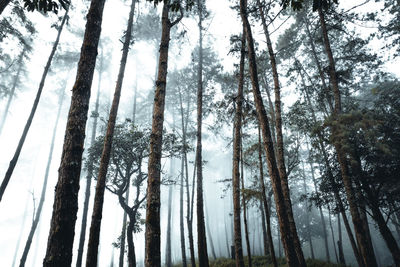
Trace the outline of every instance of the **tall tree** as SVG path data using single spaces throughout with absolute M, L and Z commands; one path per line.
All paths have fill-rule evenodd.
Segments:
M 245 30 L 248 51 L 250 76 L 252 82 L 253 94 L 255 101 L 258 121 L 261 126 L 263 139 L 263 145 L 266 152 L 269 172 L 274 193 L 276 207 L 279 221 L 281 237 L 285 251 L 287 262 L 289 266 L 299 266 L 301 267 L 305 266 L 305 262 L 299 262 L 294 244 L 293 244 L 290 232 L 290 222 L 288 216 L 286 204 L 281 184 L 281 178 L 278 169 L 275 156 L 274 147 L 272 141 L 269 123 L 261 95 L 259 85 L 255 51 L 251 28 L 248 18 L 247 7 L 247 0 L 240 0 L 240 13 Z
M 164 1 L 162 13 L 162 30 L 159 54 L 158 73 L 154 101 L 152 123 L 152 132 L 150 140 L 150 154 L 148 164 L 148 180 L 147 195 L 146 218 L 145 247 L 145 267 L 161 267 L 160 236 L 160 185 L 161 157 L 163 133 L 164 114 L 165 102 L 165 92 L 167 80 L 168 60 L 168 56 L 171 28 L 181 20 L 183 16 L 182 6 L 178 5 L 180 12 L 179 17 L 172 22 L 169 18 L 169 12 L 171 8 L 169 1 Z M 157 4 L 158 0 L 155 0 L 155 4 Z
M 67 79 L 65 79 L 64 84 L 61 89 L 60 92 L 58 104 L 58 109 L 55 123 L 53 128 L 53 132 L 51 141 L 49 154 L 43 182 L 41 194 L 38 207 L 37 208 L 34 219 L 32 223 L 31 227 L 25 246 L 23 253 L 20 260 L 20 267 L 25 266 L 26 260 L 28 256 L 34 235 L 41 217 L 42 210 L 45 199 L 47 188 L 47 184 L 52 160 L 56 134 L 59 120 L 61 112 L 65 94 L 65 88 L 67 84 Z
M 132 0 L 123 45 L 121 61 L 112 104 L 107 125 L 107 130 L 104 141 L 104 145 L 102 153 L 98 176 L 95 193 L 94 203 L 88 245 L 88 250 L 87 255 L 86 266 L 90 266 L 94 267 L 97 266 L 98 251 L 103 205 L 106 180 L 108 166 L 110 159 L 114 130 L 116 122 L 120 99 L 126 64 L 129 51 L 129 47 L 131 43 L 133 22 L 136 0 Z
M 61 162 L 59 170 L 59 177 L 55 192 L 55 198 L 47 247 L 46 254 L 43 265 L 47 267 L 54 266 L 71 266 L 75 223 L 78 206 L 79 179 L 80 175 L 87 117 L 90 96 L 90 92 L 97 55 L 97 49 L 101 31 L 101 24 L 105 0 L 92 0 L 90 6 L 87 16 L 87 21 L 75 83 L 73 88 L 70 108 L 68 116 Z
M 41 95 L 44 87 L 45 81 L 51 65 L 54 56 L 58 46 L 61 34 L 68 17 L 68 9 L 67 9 L 62 20 L 60 25 L 58 26 L 58 30 L 56 39 L 54 43 L 48 59 L 42 75 L 38 90 L 29 116 L 26 123 L 15 152 L 11 160 L 8 168 L 4 178 L 0 187 L 0 202 L 4 194 L 6 188 L 10 180 L 17 162 L 23 146 L 27 135 L 31 125 L 38 106 Z

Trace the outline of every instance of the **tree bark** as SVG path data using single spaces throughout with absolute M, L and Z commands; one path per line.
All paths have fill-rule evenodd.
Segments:
M 342 235 L 341 224 L 340 218 L 340 214 L 338 212 L 337 216 L 338 230 L 338 241 L 337 241 L 339 257 L 339 263 L 344 265 L 346 264 L 345 261 L 343 249 Z
M 46 255 L 43 263 L 44 267 L 56 267 L 71 266 L 75 223 L 78 206 L 78 199 L 79 183 L 86 123 L 90 96 L 90 92 L 97 55 L 97 50 L 101 29 L 102 16 L 105 0 L 92 0 L 87 17 L 87 23 L 79 61 L 76 80 L 72 92 L 72 98 L 67 123 L 58 181 L 55 192 L 55 198 L 47 247 Z
M 246 35 L 249 58 L 249 67 L 257 113 L 257 117 L 262 131 L 263 141 L 263 145 L 266 152 L 269 172 L 274 193 L 275 203 L 279 221 L 282 242 L 284 247 L 288 266 L 302 267 L 306 265 L 298 261 L 296 251 L 291 237 L 289 220 L 283 192 L 281 185 L 281 178 L 278 169 L 275 156 L 274 148 L 269 127 L 269 123 L 261 95 L 259 87 L 254 45 L 250 24 L 247 17 L 247 4 L 246 0 L 240 0 L 240 12 Z
M 166 246 L 166 265 L 167 267 L 171 267 L 172 266 L 171 251 L 171 229 L 172 203 L 172 185 L 169 185 L 168 198 L 168 210 L 167 227 Z
M 203 206 L 203 171 L 202 162 L 202 123 L 203 111 L 202 107 L 203 103 L 203 50 L 203 35 L 202 31 L 203 9 L 203 4 L 201 0 L 197 0 L 199 21 L 198 25 L 199 31 L 199 60 L 198 64 L 197 85 L 197 130 L 196 137 L 197 135 L 196 156 L 197 178 L 197 199 L 196 203 L 197 217 L 197 226 L 198 248 L 198 253 L 199 267 L 208 267 L 209 265 L 206 236 L 205 225 L 204 213 Z
M 233 210 L 234 234 L 235 253 L 235 257 L 236 267 L 244 267 L 243 251 L 242 244 L 241 218 L 240 197 L 240 176 L 244 174 L 239 172 L 240 162 L 241 140 L 242 114 L 243 94 L 244 72 L 245 48 L 245 36 L 243 31 L 241 43 L 241 52 L 239 70 L 238 91 L 236 97 L 236 104 L 234 124 L 233 152 L 233 170 L 232 174 Z
M 123 46 L 122 54 L 119 71 L 116 85 L 112 104 L 108 120 L 106 136 L 105 136 L 103 149 L 100 161 L 99 172 L 96 186 L 91 224 L 88 243 L 88 248 L 86 264 L 87 267 L 96 267 L 98 258 L 98 250 L 103 207 L 105 186 L 107 173 L 111 152 L 113 138 L 120 98 L 126 63 L 132 34 L 133 20 L 136 0 L 132 0 Z
M 159 59 L 158 77 L 156 83 L 156 89 L 155 91 L 152 124 L 152 133 L 150 139 L 150 153 L 148 163 L 148 182 L 147 193 L 146 216 L 145 245 L 145 267 L 161 267 L 160 237 L 160 182 L 161 160 L 162 138 L 164 117 L 165 97 L 166 82 L 168 65 L 168 51 L 170 39 L 170 29 L 181 20 L 183 16 L 182 9 L 180 17 L 172 23 L 169 19 L 169 6 L 167 0 L 164 4 L 162 14 L 162 30 Z
M 14 77 L 10 92 L 9 91 L 7 103 L 4 111 L 0 125 L 0 136 L 1 134 L 6 121 L 8 115 L 12 100 L 14 96 L 15 92 L 19 79 L 19 77 L 23 67 L 23 59 L 25 55 L 26 51 L 26 48 L 24 47 L 20 55 L 19 56 L 17 63 L 18 64 L 18 68 L 16 73 Z
M 363 232 L 362 222 L 357 205 L 351 178 L 349 173 L 348 164 L 345 153 L 343 150 L 342 145 L 337 142 L 334 142 L 334 146 L 337 153 L 338 161 L 340 166 L 342 177 L 353 222 L 355 232 L 362 258 L 366 267 L 376 267 L 377 263 L 372 251 L 368 251 L 368 242 Z M 323 12 L 321 6 L 318 11 L 326 53 L 329 61 L 329 70 L 330 80 L 334 96 L 334 117 L 336 118 L 342 113 L 341 102 L 341 96 L 337 79 L 335 64 L 331 48 Z M 332 126 L 332 134 L 337 135 L 338 128 Z
M 21 151 L 33 120 L 36 110 L 38 106 L 48 72 L 50 68 L 52 61 L 58 46 L 61 34 L 67 18 L 68 18 L 68 9 L 67 9 L 64 16 L 60 26 L 59 25 L 57 36 L 55 41 L 43 72 L 37 93 L 29 116 L 26 123 L 15 152 L 11 161 L 8 168 L 0 187 L 0 202 L 1 202 L 3 195 L 8 184 L 10 180 L 19 157 Z
M 82 265 L 82 261 L 85 241 L 87 224 L 88 210 L 90 198 L 91 186 L 93 175 L 93 163 L 91 160 L 88 164 L 87 169 L 86 183 L 84 204 L 83 208 L 81 228 L 78 249 L 77 261 L 76 266 L 81 267 Z M 97 128 L 97 122 L 99 115 L 99 104 L 100 90 L 101 80 L 103 68 L 103 56 L 102 53 L 100 58 L 99 75 L 99 80 L 94 112 L 92 114 L 93 120 L 91 136 L 91 146 L 94 144 L 96 136 Z
M 261 140 L 261 130 L 259 125 L 258 127 L 258 150 L 260 177 L 260 181 L 262 192 L 261 190 L 262 196 L 263 209 L 265 216 L 265 217 L 267 224 L 267 230 L 268 246 L 269 254 L 270 254 L 273 266 L 276 267 L 278 266 L 275 254 L 274 246 L 272 236 L 271 225 L 270 216 L 271 218 L 268 202 L 266 196 L 266 191 L 264 179 L 263 164 L 262 157 L 262 153 L 261 149 L 262 145 Z
M 34 235 L 38 225 L 40 219 L 43 206 L 45 199 L 47 189 L 47 185 L 53 154 L 55 140 L 57 129 L 65 94 L 65 89 L 67 82 L 66 78 L 60 97 L 59 95 L 59 105 L 53 131 L 50 148 L 44 179 L 42 187 L 41 197 L 40 198 L 38 207 L 33 221 L 31 227 L 25 246 L 23 253 L 20 260 L 20 267 L 25 266 L 26 260 L 28 256 Z

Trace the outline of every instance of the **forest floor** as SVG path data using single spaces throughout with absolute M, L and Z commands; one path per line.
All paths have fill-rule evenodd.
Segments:
M 252 259 L 252 267 L 271 267 L 273 266 L 270 258 L 266 256 L 253 256 Z M 223 258 L 218 258 L 218 259 L 210 261 L 210 267 L 236 267 L 235 261 L 231 259 Z M 307 263 L 307 267 L 343 267 L 343 265 L 336 264 L 318 260 L 307 259 L 306 261 Z M 287 266 L 286 263 L 285 259 L 281 258 L 277 258 L 278 264 L 278 266 Z M 247 258 L 246 256 L 244 260 L 245 262 L 245 266 L 248 266 L 247 262 Z M 176 264 L 178 265 L 174 265 L 174 267 L 179 267 L 183 266 L 180 264 Z M 188 264 L 188 267 L 192 265 Z

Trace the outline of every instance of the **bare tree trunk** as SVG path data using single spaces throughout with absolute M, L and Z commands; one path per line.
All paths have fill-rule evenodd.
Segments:
M 376 267 L 377 263 L 372 251 L 368 251 L 368 242 L 363 232 L 362 222 L 356 203 L 356 198 L 354 194 L 354 190 L 349 172 L 348 165 L 345 153 L 341 144 L 337 142 L 334 142 L 334 146 L 337 153 L 338 160 L 341 170 L 342 177 L 353 222 L 355 232 L 362 258 L 366 267 Z M 320 6 L 318 10 L 325 48 L 329 60 L 330 80 L 334 96 L 335 103 L 334 108 L 334 116 L 336 117 L 340 115 L 342 111 L 341 104 L 341 97 L 336 74 L 335 64 L 331 48 L 323 12 Z M 338 128 L 332 127 L 332 135 L 337 135 Z
M 82 261 L 85 241 L 87 221 L 88 214 L 88 210 L 90 198 L 91 186 L 93 175 L 93 170 L 94 166 L 92 161 L 88 162 L 87 170 L 86 183 L 84 204 L 83 208 L 81 228 L 78 250 L 77 260 L 76 267 L 82 267 Z M 94 112 L 92 114 L 93 120 L 91 136 L 91 146 L 94 144 L 96 136 L 97 128 L 97 122 L 99 115 L 99 102 L 100 92 L 101 80 L 103 69 L 103 51 L 101 51 L 100 63 L 99 70 L 99 80 Z
M 86 265 L 88 267 L 97 267 L 98 250 L 103 207 L 105 186 L 107 173 L 111 152 L 113 138 L 120 98 L 126 63 L 132 34 L 133 20 L 136 0 L 132 0 L 130 10 L 129 17 L 125 34 L 125 39 L 123 45 L 122 55 L 120 65 L 118 76 L 111 108 L 108 121 L 106 135 L 104 140 L 104 144 L 100 161 L 99 172 L 97 180 L 94 202 L 90 231 L 89 235 L 87 256 Z
M 244 25 L 246 34 L 249 57 L 249 66 L 251 79 L 258 118 L 261 128 L 264 141 L 263 143 L 266 153 L 269 172 L 274 193 L 276 208 L 278 216 L 282 241 L 285 251 L 288 266 L 302 267 L 306 265 L 300 262 L 299 262 L 290 232 L 290 224 L 281 183 L 281 178 L 278 169 L 275 156 L 274 148 L 269 127 L 269 123 L 264 106 L 259 87 L 254 45 L 250 24 L 247 17 L 247 4 L 246 0 L 240 0 L 240 10 L 242 21 Z
M 2 13 L 6 7 L 11 1 L 12 0 L 0 0 L 0 14 L 2 14 Z
M 134 226 L 136 219 L 135 220 L 136 214 L 134 214 L 134 215 L 130 217 L 130 221 L 128 226 L 127 228 L 127 232 L 128 250 L 128 263 L 129 267 L 136 267 L 136 261 L 135 248 L 133 240 L 133 234 Z
M 187 267 L 185 239 L 184 224 L 184 207 L 183 203 L 184 197 L 184 158 L 182 154 L 181 163 L 180 186 L 180 203 L 179 201 L 180 209 L 180 231 L 181 251 L 182 263 L 182 267 Z
M 172 266 L 171 251 L 171 230 L 172 202 L 172 185 L 169 185 L 168 198 L 168 210 L 167 227 L 166 246 L 166 265 L 167 267 L 171 267 Z M 171 165 L 172 167 L 172 162 Z M 170 171 L 171 173 L 171 168 Z
M 123 267 L 124 263 L 125 248 L 125 244 L 127 229 L 127 212 L 124 211 L 122 228 L 121 231 L 120 253 L 119 256 L 119 267 Z M 130 195 L 130 187 L 128 184 L 125 194 L 126 203 L 128 204 L 129 199 Z
M 148 182 L 147 193 L 146 216 L 145 245 L 145 267 L 161 267 L 160 237 L 160 182 L 161 160 L 162 139 L 164 116 L 166 83 L 168 64 L 168 54 L 170 38 L 170 29 L 181 20 L 183 16 L 182 9 L 180 17 L 172 23 L 169 19 L 169 5 L 167 0 L 164 4 L 162 14 L 162 30 L 159 59 L 158 77 L 156 83 L 153 112 L 152 125 L 152 133 L 150 139 L 150 153 L 148 163 Z
M 46 78 L 52 62 L 52 60 L 57 49 L 62 31 L 66 21 L 68 17 L 68 9 L 67 9 L 64 16 L 60 26 L 59 25 L 57 36 L 55 41 L 43 72 L 37 93 L 29 116 L 26 123 L 15 152 L 11 161 L 8 168 L 0 187 L 0 201 L 1 201 L 6 188 L 11 178 L 14 169 L 16 165 L 21 151 L 33 120 L 44 86 Z
M 240 142 L 240 156 L 241 174 L 240 172 L 242 195 L 243 216 L 245 234 L 247 253 L 248 263 L 248 267 L 252 267 L 252 254 L 250 245 L 249 234 L 248 226 L 247 213 L 247 206 L 246 197 L 244 193 L 245 189 L 244 180 L 244 160 L 243 156 L 242 135 L 242 131 L 240 134 L 241 141 Z
M 23 59 L 24 57 L 26 52 L 26 48 L 24 47 L 20 55 L 19 56 L 17 63 L 18 64 L 18 68 L 16 73 L 14 77 L 10 92 L 8 94 L 8 98 L 7 103 L 5 109 L 3 113 L 2 119 L 0 125 L 0 136 L 1 134 L 7 118 L 13 97 L 14 97 L 15 92 L 19 79 L 20 74 L 23 66 Z
M 339 259 L 339 263 L 344 265 L 346 264 L 345 261 L 343 249 L 342 235 L 341 224 L 340 218 L 340 214 L 338 212 L 337 216 L 338 230 L 338 239 L 337 243 L 338 245 Z
M 306 207 L 305 210 L 306 216 L 306 220 L 307 236 L 310 247 L 311 254 L 311 258 L 314 259 L 315 259 L 314 251 L 313 246 L 311 234 L 310 225 L 310 220 L 309 215 L 310 213 L 308 208 L 309 206 L 307 199 L 306 199 L 305 203 Z M 306 175 L 305 171 L 304 162 L 302 162 L 303 183 L 303 186 L 304 194 L 307 195 Z
M 236 267 L 244 267 L 243 251 L 242 244 L 241 217 L 240 198 L 240 184 L 241 174 L 243 177 L 243 173 L 240 173 L 240 168 L 241 137 L 242 117 L 243 91 L 244 75 L 245 46 L 245 36 L 243 31 L 241 43 L 241 52 L 239 70 L 238 92 L 236 98 L 236 106 L 234 124 L 233 149 L 233 170 L 232 175 L 233 209 L 234 234 L 235 254 Z
M 197 214 L 197 226 L 198 248 L 198 253 L 199 267 L 208 267 L 209 265 L 206 236 L 205 225 L 204 213 L 203 206 L 203 179 L 202 152 L 202 123 L 203 111 L 202 107 L 203 103 L 203 50 L 202 44 L 203 36 L 202 30 L 203 10 L 203 4 L 201 0 L 197 0 L 199 21 L 198 25 L 199 31 L 199 53 L 198 72 L 197 76 L 198 80 L 197 86 L 197 135 L 196 155 L 197 177 L 197 200 L 196 204 Z
M 258 150 L 260 177 L 260 181 L 262 192 L 262 201 L 264 206 L 261 210 L 265 212 L 265 217 L 267 224 L 267 233 L 269 254 L 270 254 L 273 266 L 276 267 L 278 266 L 275 254 L 274 246 L 272 236 L 270 217 L 270 211 L 268 203 L 266 196 L 266 192 L 264 178 L 263 166 L 261 146 L 262 146 L 261 139 L 261 130 L 259 125 L 258 127 Z
M 50 148 L 44 179 L 42 187 L 41 197 L 40 198 L 38 207 L 33 221 L 31 227 L 20 262 L 20 267 L 25 266 L 26 260 L 28 256 L 33 238 L 38 225 L 40 219 L 43 206 L 45 199 L 47 189 L 47 185 L 50 169 L 52 159 L 53 155 L 54 147 L 55 140 L 57 129 L 65 94 L 65 89 L 67 82 L 66 78 L 60 97 L 59 95 L 59 105 L 53 131 Z
M 262 199 L 260 199 L 259 208 L 261 216 L 262 232 L 263 237 L 262 239 L 263 251 L 263 255 L 266 256 L 270 255 L 269 248 L 269 244 L 267 234 L 265 216 Z
M 83 148 L 90 92 L 97 55 L 97 50 L 101 29 L 102 16 L 105 0 L 92 0 L 88 13 L 86 28 L 79 61 L 76 80 L 72 92 L 72 96 L 70 108 L 68 116 L 61 162 L 59 170 L 59 177 L 55 192 L 55 197 L 46 254 L 43 264 L 44 267 L 56 267 L 71 266 L 72 256 L 72 250 L 78 203 L 79 180 L 81 168 Z

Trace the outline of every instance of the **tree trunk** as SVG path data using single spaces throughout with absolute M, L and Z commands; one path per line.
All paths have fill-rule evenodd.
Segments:
M 323 236 L 325 249 L 325 253 L 327 261 L 330 262 L 330 257 L 328 243 L 328 239 L 326 225 L 325 220 L 321 206 L 318 206 L 320 216 L 323 230 Z M 314 187 L 314 189 L 317 195 L 319 195 L 316 181 L 315 177 L 313 164 L 312 161 L 310 154 L 309 156 L 309 161 L 312 179 Z
M 12 0 L 0 0 L 0 14 L 2 14 L 2 13 L 6 7 L 11 1 Z
M 332 226 L 331 212 L 329 204 L 327 205 L 328 209 L 328 214 L 329 222 L 331 233 L 332 240 L 335 254 L 337 264 L 338 263 L 339 263 L 338 253 L 337 252 L 335 239 L 334 235 L 333 224 Z
M 269 256 L 270 254 L 269 250 L 269 246 L 267 234 L 265 216 L 262 199 L 260 199 L 259 208 L 261 216 L 262 232 L 263 237 L 262 239 L 263 251 L 263 255 L 265 256 Z
M 46 78 L 52 62 L 52 60 L 57 49 L 62 31 L 66 21 L 68 17 L 68 9 L 67 9 L 64 16 L 60 26 L 59 25 L 57 36 L 55 41 L 43 72 L 37 93 L 29 116 L 24 128 L 23 132 L 20 138 L 18 145 L 11 161 L 8 168 L 0 187 L 0 202 L 2 199 L 3 195 L 13 173 L 13 171 L 16 165 L 27 135 L 33 120 L 42 93 Z
M 133 239 L 133 235 L 134 225 L 136 221 L 136 212 L 134 212 L 132 217 L 131 215 L 129 224 L 127 228 L 127 232 L 126 232 L 128 244 L 128 263 L 129 267 L 136 267 L 136 260 L 135 249 Z
M 185 175 L 186 196 L 187 200 L 187 212 L 186 221 L 188 229 L 188 234 L 190 254 L 191 262 L 192 266 L 195 266 L 195 261 L 194 246 L 193 235 L 191 213 L 192 210 L 190 205 L 191 201 L 189 190 L 189 174 L 188 170 L 187 149 L 187 144 L 186 137 L 187 125 L 187 121 L 185 125 L 183 106 L 182 95 L 180 89 L 181 88 L 178 88 L 179 92 L 180 110 L 181 115 L 182 135 L 183 146 L 182 159 L 184 161 Z M 183 176 L 183 171 L 182 174 Z M 187 263 L 182 263 L 185 264 Z
M 235 254 L 236 267 L 244 267 L 243 251 L 242 244 L 241 217 L 240 198 L 240 181 L 242 173 L 240 173 L 240 168 L 241 137 L 242 117 L 243 89 L 244 77 L 245 44 L 245 36 L 243 31 L 241 46 L 241 52 L 239 70 L 238 92 L 236 98 L 236 104 L 234 124 L 233 152 L 233 170 L 232 175 L 233 209 L 234 234 Z
M 198 248 L 198 253 L 199 267 L 207 267 L 209 266 L 206 237 L 205 226 L 204 212 L 203 207 L 203 188 L 202 145 L 202 116 L 203 108 L 202 110 L 203 100 L 203 51 L 202 43 L 203 37 L 202 29 L 203 11 L 203 4 L 201 0 L 197 0 L 199 21 L 198 25 L 199 31 L 199 53 L 198 72 L 197 76 L 198 80 L 197 85 L 197 135 L 196 155 L 197 177 L 197 200 L 196 204 L 197 214 L 197 226 Z
M 240 161 L 241 171 L 240 175 L 241 181 L 242 197 L 243 215 L 244 227 L 246 243 L 247 253 L 248 263 L 248 267 L 252 267 L 252 259 L 251 254 L 252 256 L 251 250 L 250 243 L 248 226 L 247 213 L 247 204 L 245 195 L 244 174 L 244 159 L 243 155 L 242 138 L 242 131 L 240 134 L 241 141 L 240 139 Z
M 338 230 L 338 239 L 337 244 L 338 244 L 339 262 L 340 264 L 344 265 L 346 264 L 345 261 L 343 249 L 342 235 L 341 224 L 340 218 L 340 214 L 338 212 L 337 216 Z
M 20 267 L 26 266 L 25 265 L 28 254 L 30 250 L 31 244 L 36 230 L 40 219 L 43 206 L 45 199 L 47 189 L 47 185 L 50 169 L 52 159 L 57 128 L 61 112 L 62 105 L 64 100 L 65 92 L 65 88 L 68 80 L 65 80 L 64 86 L 60 96 L 59 97 L 59 105 L 53 131 L 50 148 L 44 179 L 42 187 L 41 197 L 40 198 L 38 207 L 33 221 L 31 227 L 20 262 Z
M 15 92 L 19 79 L 20 74 L 23 66 L 23 59 L 25 55 L 26 52 L 26 48 L 24 47 L 20 55 L 19 56 L 17 63 L 18 64 L 18 68 L 16 73 L 14 77 L 10 92 L 9 91 L 7 103 L 5 109 L 3 113 L 2 119 L 0 125 L 0 136 L 1 134 L 6 121 L 8 115 L 12 100 L 14 96 Z
M 254 45 L 250 24 L 247 17 L 247 4 L 246 0 L 240 0 L 240 12 L 246 34 L 249 57 L 249 67 L 257 113 L 258 120 L 260 124 L 264 141 L 263 143 L 266 153 L 269 172 L 274 193 L 276 208 L 278 216 L 282 241 L 285 251 L 288 266 L 292 266 L 301 267 L 305 266 L 304 264 L 299 262 L 290 232 L 290 225 L 286 206 L 284 196 L 281 185 L 281 179 L 276 162 L 274 148 L 269 127 L 269 123 L 261 95 L 259 87 Z
M 171 251 L 171 229 L 172 203 L 172 185 L 169 185 L 168 198 L 168 210 L 167 227 L 166 246 L 166 265 L 167 267 L 171 267 L 172 266 Z
M 91 225 L 90 230 L 88 244 L 88 248 L 86 264 L 87 267 L 97 267 L 98 250 L 103 207 L 105 186 L 108 166 L 111 153 L 112 143 L 120 99 L 121 92 L 125 69 L 132 33 L 134 11 L 135 9 L 136 0 L 132 0 L 127 27 L 125 34 L 125 39 L 123 45 L 122 55 L 120 65 L 118 76 L 112 104 L 109 116 L 106 135 L 104 140 L 104 144 L 100 161 L 99 172 L 97 180 L 94 202 Z
M 183 203 L 184 197 L 184 158 L 182 155 L 181 164 L 180 187 L 180 203 L 179 201 L 180 209 L 180 218 L 179 216 L 180 222 L 180 231 L 181 251 L 182 263 L 182 267 L 187 267 L 186 258 L 185 234 L 184 229 L 184 207 Z
M 88 210 L 90 198 L 91 186 L 93 175 L 93 170 L 94 166 L 92 161 L 88 162 L 87 170 L 86 183 L 84 204 L 83 208 L 81 228 L 78 249 L 77 261 L 76 266 L 81 267 L 82 265 L 82 261 L 85 241 L 87 221 L 88 214 Z M 103 69 L 103 50 L 101 53 L 99 71 L 99 80 L 94 112 L 92 114 L 93 120 L 91 136 L 91 146 L 94 144 L 96 136 L 97 128 L 97 122 L 99 115 L 99 104 L 100 90 L 101 80 Z
M 356 237 L 364 263 L 366 267 L 376 267 L 377 263 L 372 251 L 368 250 L 368 242 L 363 232 L 362 222 L 356 203 L 356 198 L 354 192 L 354 190 L 349 172 L 347 159 L 342 147 L 342 145 L 335 141 L 334 146 L 337 153 L 338 161 L 340 166 L 342 177 L 353 222 Z M 341 97 L 335 68 L 335 64 L 331 48 L 322 8 L 320 7 L 318 11 L 322 32 L 326 52 L 329 62 L 329 68 L 330 80 L 332 87 L 335 102 L 334 107 L 334 116 L 336 117 L 340 115 L 342 111 L 341 106 Z M 335 136 L 338 130 L 336 127 L 332 127 L 332 134 Z
M 127 212 L 125 211 L 124 210 L 122 227 L 121 231 L 120 248 L 119 263 L 119 267 L 123 267 L 124 263 L 125 247 L 126 236 L 127 230 Z M 130 185 L 128 185 L 125 194 L 126 203 L 128 206 L 128 203 L 130 195 Z
M 276 267 L 278 266 L 276 258 L 275 253 L 272 236 L 270 217 L 270 211 L 268 203 L 266 196 L 266 192 L 264 179 L 263 166 L 262 156 L 261 145 L 262 147 L 261 138 L 261 130 L 259 125 L 258 128 L 258 150 L 260 177 L 260 181 L 262 192 L 262 199 L 266 222 L 267 222 L 267 230 L 268 244 L 269 254 L 270 254 L 273 266 Z
M 161 160 L 162 138 L 164 117 L 165 97 L 166 82 L 168 65 L 168 50 L 170 39 L 170 31 L 172 27 L 180 21 L 183 15 L 182 10 L 180 16 L 173 23 L 168 18 L 169 10 L 168 1 L 164 3 L 162 14 L 162 30 L 159 59 L 158 77 L 156 83 L 153 112 L 152 125 L 152 133 L 150 139 L 150 153 L 148 163 L 148 182 L 147 193 L 146 216 L 145 245 L 145 267 L 161 267 L 160 237 L 160 182 Z
M 314 261 L 315 258 L 313 246 L 311 233 L 310 226 L 310 219 L 309 217 L 310 213 L 308 207 L 309 207 L 307 199 L 305 201 L 306 208 L 305 206 L 306 220 L 307 236 L 310 248 L 311 256 L 311 257 Z M 306 175 L 305 171 L 304 162 L 302 162 L 303 183 L 304 196 L 305 195 L 307 195 Z

